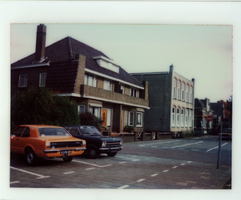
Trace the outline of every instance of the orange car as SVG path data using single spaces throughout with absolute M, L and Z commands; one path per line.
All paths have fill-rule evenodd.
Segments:
M 39 157 L 40 158 L 54 158 L 58 157 L 63 159 L 65 162 L 69 162 L 74 158 L 71 156 L 81 155 L 86 149 L 86 144 L 85 140 L 78 139 L 71 136 L 64 128 L 56 126 L 42 125 L 20 125 L 14 129 L 11 133 L 11 152 L 14 153 L 25 154 L 27 163 L 30 165 L 35 165 Z

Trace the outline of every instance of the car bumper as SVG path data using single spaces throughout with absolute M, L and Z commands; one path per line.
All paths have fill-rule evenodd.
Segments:
M 73 149 L 55 149 L 45 150 L 43 151 L 44 155 L 43 157 L 51 158 L 58 157 L 71 156 L 75 156 L 83 154 L 86 149 L 87 148 L 75 148 Z
M 113 152 L 122 151 L 120 150 L 124 147 L 121 146 L 119 147 L 103 147 L 99 149 L 100 153 L 106 153 Z

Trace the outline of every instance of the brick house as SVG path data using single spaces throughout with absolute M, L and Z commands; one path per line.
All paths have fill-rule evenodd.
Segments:
M 190 80 L 176 73 L 173 69 L 173 65 L 171 65 L 168 72 L 135 73 L 131 74 L 140 81 L 148 81 L 149 87 L 149 102 L 150 110 L 147 110 L 144 117 L 145 125 L 145 131 L 149 132 L 171 132 L 175 136 L 179 136 L 183 133 L 190 133 L 194 131 L 194 79 Z
M 204 99 L 199 99 L 195 98 L 195 105 L 194 120 L 194 124 L 195 132 L 203 134 L 206 134 L 213 130 L 213 123 L 214 122 L 213 115 L 213 110 L 211 109 L 210 100 L 206 98 Z
M 50 89 L 58 96 L 67 96 L 77 103 L 79 113 L 88 111 L 98 117 L 102 117 L 103 122 L 103 126 L 107 126 L 109 131 L 114 132 L 122 132 L 125 126 L 130 125 L 136 127 L 137 131 L 142 132 L 144 127 L 144 121 L 143 121 L 145 110 L 149 109 L 148 92 L 148 82 L 140 82 L 115 63 L 108 57 L 104 53 L 89 46 L 70 37 L 67 37 L 50 45 L 45 48 L 46 32 L 46 26 L 41 24 L 37 28 L 36 52 L 16 62 L 11 64 L 11 95 L 13 96 L 18 90 L 23 91 L 27 90 L 30 86 L 39 87 L 46 87 Z

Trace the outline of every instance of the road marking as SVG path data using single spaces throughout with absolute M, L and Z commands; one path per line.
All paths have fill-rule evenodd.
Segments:
M 87 168 L 84 170 L 92 170 L 96 168 L 94 168 Z
M 16 170 L 26 173 L 36 176 L 38 176 L 37 179 L 47 178 L 51 176 L 46 176 L 31 172 L 30 172 L 26 170 L 24 170 L 10 166 L 10 168 Z
M 193 161 L 189 161 L 186 163 L 191 163 Z
M 125 164 L 127 162 L 119 162 L 119 164 Z
M 158 175 L 159 174 L 155 174 L 151 175 L 151 177 L 154 177 Z
M 20 183 L 20 181 L 12 181 L 14 182 L 10 182 L 10 184 Z
M 146 146 L 160 144 L 164 144 L 169 143 L 180 142 L 180 140 L 176 140 L 174 141 L 160 142 L 151 143 L 147 144 L 141 144 L 137 146 L 141 146 L 140 147 Z
M 84 164 L 91 165 L 96 167 L 100 167 L 101 168 L 110 166 L 113 164 L 104 165 L 100 166 L 102 165 L 98 165 L 91 163 L 89 163 L 81 161 L 74 160 L 71 162 L 76 162 Z
M 152 148 L 156 148 L 158 146 L 151 146 Z
M 124 189 L 128 187 L 129 187 L 129 185 L 126 185 L 122 186 L 116 189 Z
M 190 143 L 178 146 L 171 147 L 171 148 L 175 148 L 187 146 L 195 144 L 199 144 L 203 142 L 204 141 L 199 141 L 201 142 L 191 143 Z
M 71 174 L 76 172 L 74 171 L 71 171 L 67 172 L 62 173 L 64 174 Z
M 163 173 L 170 171 L 168 170 L 164 170 L 161 172 L 165 172 Z
M 183 164 L 179 164 L 181 165 L 185 165 L 185 163 L 181 163 Z
M 140 159 L 135 159 L 122 156 L 117 155 L 116 157 L 126 160 L 137 161 Z
M 146 179 L 140 179 L 135 182 L 141 182 L 145 180 Z
M 131 161 L 135 162 L 139 160 L 140 159 L 134 159 Z
M 179 167 L 177 166 L 175 166 L 171 168 L 173 168 L 174 169 Z
M 219 148 L 219 146 L 217 146 L 215 147 L 210 149 L 209 148 L 206 152 L 212 151 L 211 150 Z M 225 143 L 220 146 L 224 146 L 229 143 Z

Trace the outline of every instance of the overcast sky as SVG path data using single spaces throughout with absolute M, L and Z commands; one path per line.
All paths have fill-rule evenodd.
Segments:
M 228 100 L 232 92 L 232 54 L 233 50 L 232 39 L 232 31 L 233 27 L 230 25 L 215 26 L 211 25 L 120 25 L 74 24 L 53 24 L 45 23 L 47 30 L 46 46 L 51 44 L 68 36 L 72 37 L 103 52 L 116 63 L 130 73 L 145 72 L 157 72 L 168 71 L 171 64 L 174 64 L 174 70 L 181 75 L 190 80 L 195 78 L 195 98 L 203 99 L 208 98 L 213 102 L 220 100 Z M 11 63 L 23 58 L 35 52 L 37 24 L 11 24 Z

